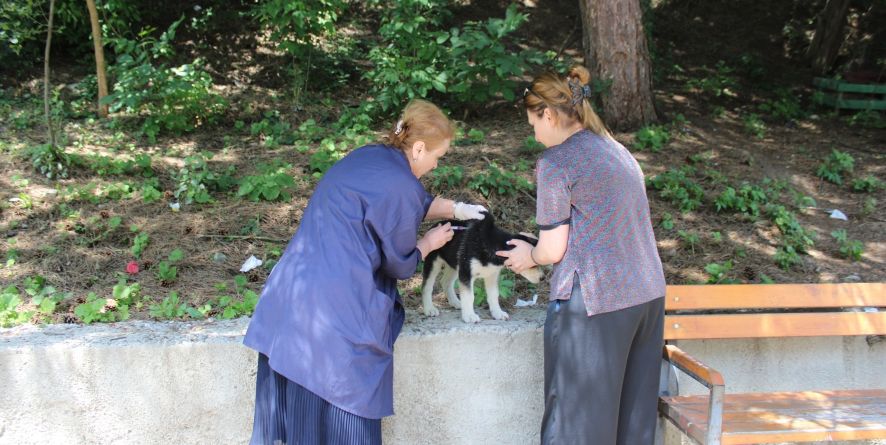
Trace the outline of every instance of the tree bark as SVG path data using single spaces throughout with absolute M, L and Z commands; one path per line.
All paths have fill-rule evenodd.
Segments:
M 87 6 L 89 12 L 93 39 L 96 64 L 98 88 L 98 103 L 97 107 L 98 114 L 102 117 L 107 117 L 108 113 L 108 106 L 101 104 L 102 99 L 108 94 L 108 89 L 102 41 L 102 35 L 95 3 L 95 0 L 86 0 Z
M 44 67 L 44 107 L 48 136 L 50 146 L 53 150 L 56 146 L 55 134 L 53 129 L 50 108 L 50 53 L 52 32 L 53 28 L 54 8 L 55 0 L 50 0 L 50 4 L 46 42 L 45 46 Z
M 583 40 L 585 63 L 594 79 L 611 82 L 609 91 L 602 96 L 602 111 L 604 120 L 611 129 L 620 131 L 633 130 L 656 120 L 652 91 L 651 66 L 647 39 L 643 28 L 642 11 L 639 0 L 579 0 L 583 25 Z
M 807 57 L 810 61 L 812 67 L 816 74 L 824 74 L 832 68 L 843 42 L 845 25 L 850 0 L 828 0 L 822 11 L 818 14 L 815 34 L 807 51 Z

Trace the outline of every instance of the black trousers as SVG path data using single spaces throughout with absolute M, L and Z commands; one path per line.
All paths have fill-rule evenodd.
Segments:
M 570 300 L 549 302 L 544 331 L 545 410 L 541 430 L 541 444 L 596 445 L 649 445 L 654 442 L 657 413 L 657 400 L 663 339 L 664 297 L 635 306 L 612 312 L 588 316 L 577 279 Z

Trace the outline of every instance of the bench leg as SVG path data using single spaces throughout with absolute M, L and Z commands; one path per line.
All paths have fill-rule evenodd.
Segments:
M 674 384 L 671 383 L 671 366 L 669 362 L 665 360 L 662 360 L 661 365 L 659 391 L 659 396 L 677 394 L 676 380 L 676 375 L 674 375 Z M 654 445 L 664 445 L 664 438 L 667 419 L 659 413 L 657 422 L 654 441 Z
M 659 415 L 657 422 L 654 441 L 654 445 L 664 445 L 664 439 L 666 424 L 667 420 L 663 416 Z

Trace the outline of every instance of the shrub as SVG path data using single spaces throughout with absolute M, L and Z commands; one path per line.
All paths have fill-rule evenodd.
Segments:
M 209 310 L 211 310 L 211 305 L 208 304 L 196 309 L 185 302 L 181 302 L 177 292 L 171 292 L 169 296 L 165 297 L 160 303 L 153 304 L 149 306 L 149 312 L 152 317 L 169 320 L 182 318 L 187 315 L 194 319 L 201 319 L 205 317 Z
M 715 203 L 716 210 L 719 212 L 727 210 L 740 212 L 755 218 L 760 215 L 760 211 L 768 202 L 768 198 L 766 192 L 758 186 L 748 184 L 744 184 L 737 190 L 732 187 L 728 187 L 716 198 Z
M 809 247 L 814 246 L 814 232 L 804 229 L 797 219 L 794 213 L 788 210 L 783 205 L 771 204 L 767 206 L 767 213 L 781 232 L 785 245 L 793 247 L 796 252 L 805 253 Z
M 253 313 L 258 300 L 258 295 L 253 291 L 246 287 L 247 279 L 242 275 L 235 276 L 235 295 L 224 295 L 218 298 L 218 309 L 221 311 L 218 316 L 219 319 L 230 319 L 242 316 L 247 316 Z M 228 286 L 221 284 L 218 290 L 226 290 Z
M 278 110 L 266 111 L 262 120 L 254 123 L 250 126 L 250 133 L 254 136 L 260 136 L 263 146 L 270 148 L 275 148 L 282 144 L 287 145 L 292 144 L 295 140 L 296 134 L 293 130 L 288 122 L 283 121 Z
M 285 172 L 293 166 L 286 164 L 277 163 L 269 165 L 259 165 L 260 174 L 245 177 L 240 180 L 240 186 L 237 192 L 237 196 L 241 197 L 245 197 L 254 202 L 258 202 L 259 200 L 272 201 L 282 200 L 288 202 L 291 198 L 291 191 L 295 186 L 295 182 L 293 177 Z
M 39 275 L 35 275 L 24 280 L 24 289 L 26 294 L 30 295 L 39 315 L 41 319 L 45 319 L 54 312 L 58 303 L 64 299 L 69 297 L 70 293 L 64 294 L 58 293 L 53 286 L 47 285 L 45 278 Z
M 68 178 L 69 174 L 69 168 L 72 164 L 72 160 L 71 156 L 65 153 L 63 147 L 53 146 L 50 143 L 36 146 L 30 148 L 29 153 L 32 164 L 36 171 L 50 179 Z
M 773 100 L 767 101 L 760 105 L 760 111 L 767 114 L 776 119 L 783 121 L 788 121 L 803 118 L 806 114 L 801 105 L 797 95 L 787 90 L 779 90 L 777 93 L 777 98 Z
M 687 82 L 688 89 L 696 89 L 706 94 L 712 94 L 717 97 L 725 95 L 734 95 L 737 89 L 738 83 L 733 68 L 729 67 L 725 62 L 721 60 L 716 64 L 712 74 L 703 77 L 699 79 L 692 79 Z M 712 71 L 708 68 L 704 67 L 705 70 Z
M 650 125 L 640 129 L 635 135 L 634 147 L 640 150 L 650 149 L 651 151 L 656 152 L 660 151 L 662 147 L 668 143 L 670 136 L 668 129 L 664 126 L 656 125 Z
M 840 185 L 843 183 L 843 174 L 854 171 L 854 158 L 848 153 L 833 149 L 831 153 L 822 163 L 816 172 L 817 176 L 829 182 Z
M 116 79 L 112 93 L 103 99 L 103 103 L 108 104 L 111 112 L 121 111 L 144 118 L 140 131 L 153 143 L 160 132 L 178 134 L 192 131 L 199 126 L 213 121 L 226 108 L 226 101 L 212 91 L 212 79 L 200 66 L 203 62 L 199 58 L 188 64 L 171 67 L 162 62 L 174 54 L 171 43 L 174 38 L 176 29 L 184 18 L 175 21 L 157 40 L 147 37 L 139 42 L 122 38 L 108 39 L 117 54 L 116 63 L 109 67 L 109 71 Z
M 541 143 L 536 140 L 533 136 L 527 136 L 520 150 L 527 153 L 535 153 L 543 151 L 546 147 Z
M 731 260 L 722 264 L 716 263 L 708 263 L 705 267 L 705 271 L 710 275 L 707 284 L 736 284 L 741 282 L 739 280 L 728 278 L 727 274 L 732 270 L 733 264 Z
M 886 128 L 886 120 L 883 116 L 882 113 L 874 110 L 862 110 L 844 119 L 852 126 L 859 126 L 863 128 L 878 129 L 882 129 Z
M 207 203 L 211 201 L 210 191 L 228 191 L 236 182 L 232 175 L 235 167 L 229 166 L 222 174 L 209 169 L 208 161 L 212 158 L 212 153 L 203 152 L 196 155 L 186 157 L 185 164 L 175 176 L 178 186 L 174 193 L 175 198 L 187 204 L 195 203 Z
M 0 327 L 6 328 L 27 322 L 32 316 L 32 312 L 18 311 L 22 302 L 18 290 L 14 285 L 10 285 L 0 291 Z
M 766 133 L 766 126 L 765 124 L 756 113 L 751 113 L 743 117 L 743 121 L 745 129 L 748 133 L 753 135 L 760 139 L 764 138 Z
M 814 241 L 815 233 L 802 227 L 793 212 L 787 210 L 784 206 L 777 204 L 770 204 L 766 206 L 766 213 L 775 224 L 782 236 L 780 244 L 774 257 L 775 262 L 784 269 L 788 269 L 793 266 L 800 263 L 799 253 L 806 253 L 807 249 L 814 246 Z
M 683 230 L 679 230 L 678 235 L 683 241 L 685 243 L 689 246 L 691 251 L 694 256 L 695 253 L 695 247 L 700 241 L 700 236 L 696 233 Z
M 441 166 L 431 172 L 430 179 L 431 184 L 436 190 L 444 187 L 449 188 L 455 188 L 462 184 L 464 176 L 464 169 L 460 166 Z
M 666 212 L 662 215 L 659 226 L 666 230 L 673 230 L 674 226 L 673 216 L 670 213 Z
M 516 6 L 509 7 L 504 18 L 491 18 L 484 22 L 468 22 L 461 28 L 444 28 L 450 13 L 448 0 L 407 0 L 394 2 L 383 9 L 382 25 L 378 32 L 382 42 L 369 51 L 369 58 L 374 67 L 363 75 L 370 83 L 371 94 L 383 113 L 397 110 L 402 104 L 415 97 L 427 97 L 435 92 L 460 105 L 480 104 L 500 95 L 507 100 L 513 100 L 516 83 L 512 78 L 523 74 L 530 61 L 541 62 L 542 56 L 529 52 L 515 53 L 507 48 L 508 37 L 527 20 L 527 15 L 517 12 Z
M 875 177 L 871 175 L 862 178 L 858 178 L 852 181 L 852 190 L 856 192 L 863 192 L 870 193 L 884 187 L 883 183 Z
M 168 285 L 177 279 L 178 268 L 174 264 L 178 263 L 184 256 L 184 255 L 181 249 L 174 249 L 168 256 L 166 260 L 161 261 L 157 264 L 156 275 L 163 285 Z
M 134 226 L 130 227 L 130 232 L 137 232 L 132 241 L 131 253 L 136 257 L 134 258 L 140 259 L 142 254 L 149 244 L 150 242 L 150 238 L 148 234 L 143 232 L 139 232 L 138 227 Z
M 499 168 L 496 163 L 490 163 L 485 171 L 477 174 L 469 181 L 468 186 L 470 189 L 479 191 L 483 196 L 487 197 L 494 192 L 500 195 L 505 196 L 515 194 L 520 190 L 531 191 L 534 189 L 533 184 L 521 177 L 517 176 L 514 172 Z
M 122 321 L 128 319 L 130 315 L 129 308 L 140 301 L 140 286 L 137 282 L 130 285 L 126 284 L 125 279 L 121 278 L 114 287 L 112 293 L 112 298 L 102 298 L 91 291 L 87 296 L 85 302 L 78 305 L 73 309 L 75 314 L 84 324 L 90 324 L 93 322 L 109 322 Z
M 256 3 L 251 13 L 263 27 L 271 32 L 269 41 L 275 43 L 279 48 L 295 58 L 297 65 L 308 65 L 307 70 L 323 64 L 310 63 L 315 51 L 315 42 L 321 38 L 328 38 L 335 34 L 337 20 L 347 6 L 348 2 L 344 0 L 318 0 L 302 1 L 280 0 L 269 0 Z
M 845 229 L 839 229 L 831 232 L 832 237 L 836 239 L 840 245 L 839 250 L 843 256 L 853 261 L 859 261 L 864 251 L 864 247 L 861 241 L 848 239 L 847 233 Z
M 792 246 L 779 246 L 774 256 L 774 260 L 782 269 L 787 270 L 793 266 L 801 262 L 799 255 Z
M 695 173 L 695 169 L 687 166 L 680 169 L 672 170 L 667 171 L 652 178 L 647 178 L 647 185 L 652 187 L 660 192 L 661 197 L 678 206 L 682 212 L 688 212 L 696 209 L 701 206 L 704 195 L 703 189 L 688 176 Z

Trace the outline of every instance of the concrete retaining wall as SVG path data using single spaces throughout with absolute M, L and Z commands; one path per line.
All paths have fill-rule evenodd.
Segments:
M 0 331 L 0 444 L 247 444 L 251 429 L 256 354 L 240 345 L 247 319 L 221 322 L 175 323 L 132 322 L 97 326 L 56 325 L 44 327 L 24 326 Z M 385 444 L 537 444 L 542 410 L 542 339 L 543 311 L 536 309 L 514 310 L 513 319 L 505 323 L 485 319 L 478 325 L 466 326 L 451 311 L 434 320 L 420 320 L 412 313 L 396 346 L 395 373 L 395 416 L 383 421 Z M 886 383 L 886 341 L 870 346 L 861 338 L 818 338 L 779 340 L 736 340 L 681 342 L 680 347 L 723 372 L 729 391 L 819 389 L 883 387 Z M 697 392 L 701 389 L 680 378 L 681 392 Z M 668 444 L 680 444 L 682 439 L 671 430 Z

